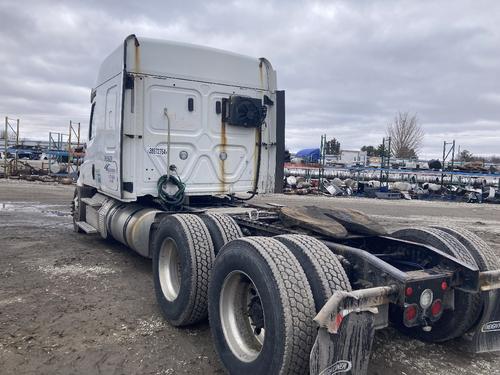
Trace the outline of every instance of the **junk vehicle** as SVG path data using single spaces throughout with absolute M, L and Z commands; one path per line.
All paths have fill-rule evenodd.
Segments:
M 152 261 L 155 295 L 163 316 L 174 326 L 187 326 L 209 318 L 214 345 L 221 361 L 229 373 L 292 374 L 365 374 L 375 331 L 392 324 L 411 337 L 432 342 L 444 342 L 461 336 L 471 351 L 482 352 L 500 349 L 500 266 L 494 253 L 480 238 L 458 227 L 403 228 L 390 234 L 375 221 L 358 211 L 308 206 L 297 208 L 249 203 L 250 197 L 282 190 L 285 121 L 284 92 L 277 89 L 276 73 L 269 61 L 198 46 L 141 38 L 131 35 L 102 63 L 91 99 L 89 139 L 72 204 L 75 231 L 116 239 Z
M 9 158 L 13 158 L 17 157 L 19 159 L 23 159 L 36 160 L 40 159 L 40 156 L 42 153 L 40 149 L 35 147 L 27 146 L 18 145 L 10 147 L 7 150 L 7 157 Z

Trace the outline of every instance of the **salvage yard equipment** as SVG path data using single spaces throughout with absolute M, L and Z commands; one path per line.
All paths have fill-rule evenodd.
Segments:
M 284 92 L 276 90 L 276 73 L 266 58 L 256 59 L 204 47 L 139 38 L 132 35 L 104 61 L 92 92 L 89 140 L 85 161 L 82 165 L 72 206 L 75 231 L 116 239 L 146 257 L 152 258 L 155 294 L 163 316 L 174 326 L 187 326 L 208 318 L 218 357 L 230 374 L 289 374 L 366 374 L 375 331 L 391 324 L 412 337 L 431 342 L 442 342 L 461 337 L 473 352 L 500 350 L 500 264 L 490 248 L 475 235 L 459 228 L 405 228 L 390 234 L 372 219 L 357 211 L 312 207 L 294 208 L 247 203 L 255 194 L 281 191 L 283 178 L 284 132 Z

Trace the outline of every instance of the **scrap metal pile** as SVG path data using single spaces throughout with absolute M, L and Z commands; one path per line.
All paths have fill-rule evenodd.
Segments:
M 33 160 L 23 160 L 9 159 L 5 165 L 3 159 L 0 163 L 0 178 L 6 178 L 4 170 L 7 169 L 7 177 L 10 179 L 19 179 L 31 181 L 49 182 L 47 183 L 57 182 L 65 184 L 72 184 L 73 180 L 71 176 L 61 175 L 62 176 L 55 175 L 45 166 L 43 161 Z M 65 170 L 65 166 L 63 167 L 58 167 L 62 170 Z
M 458 185 L 450 184 L 445 184 L 441 185 L 438 180 L 434 183 L 430 182 L 414 182 L 402 181 L 390 182 L 384 186 L 379 180 L 359 181 L 349 178 L 342 179 L 337 177 L 330 179 L 323 179 L 321 184 L 319 179 L 312 178 L 308 179 L 301 176 L 287 176 L 284 181 L 284 193 L 302 195 L 311 194 L 331 196 L 361 196 L 373 198 L 386 198 L 397 199 L 448 200 L 472 203 L 500 203 L 500 185 L 493 186 L 483 179 L 478 178 L 467 184 Z

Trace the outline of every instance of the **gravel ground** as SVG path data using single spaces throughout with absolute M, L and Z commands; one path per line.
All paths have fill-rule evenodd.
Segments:
M 185 329 L 173 328 L 163 321 L 154 298 L 150 260 L 141 257 L 116 242 L 102 240 L 96 236 L 77 235 L 73 232 L 69 208 L 73 187 L 0 180 L 0 374 L 205 374 L 224 373 L 213 348 L 207 322 Z M 311 204 L 355 208 L 375 216 L 383 224 L 391 228 L 409 224 L 450 223 L 461 225 L 483 236 L 500 255 L 500 206 L 408 201 L 389 202 L 369 199 L 313 197 L 271 195 L 256 201 L 296 205 Z M 461 351 L 459 341 L 443 345 L 431 345 L 408 339 L 391 328 L 377 332 L 369 373 L 382 375 L 405 374 L 475 374 L 500 374 L 500 357 L 496 354 L 473 355 Z

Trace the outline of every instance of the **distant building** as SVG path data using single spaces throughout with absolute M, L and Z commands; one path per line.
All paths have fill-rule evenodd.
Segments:
M 359 165 L 357 166 L 366 166 L 368 159 L 367 152 L 358 150 L 340 150 L 339 155 L 326 155 L 325 160 L 325 165 L 336 166 L 343 166 L 347 167 Z
M 340 161 L 345 164 L 348 165 L 361 165 L 365 166 L 367 163 L 368 156 L 366 151 L 354 150 L 341 150 L 340 153 Z

